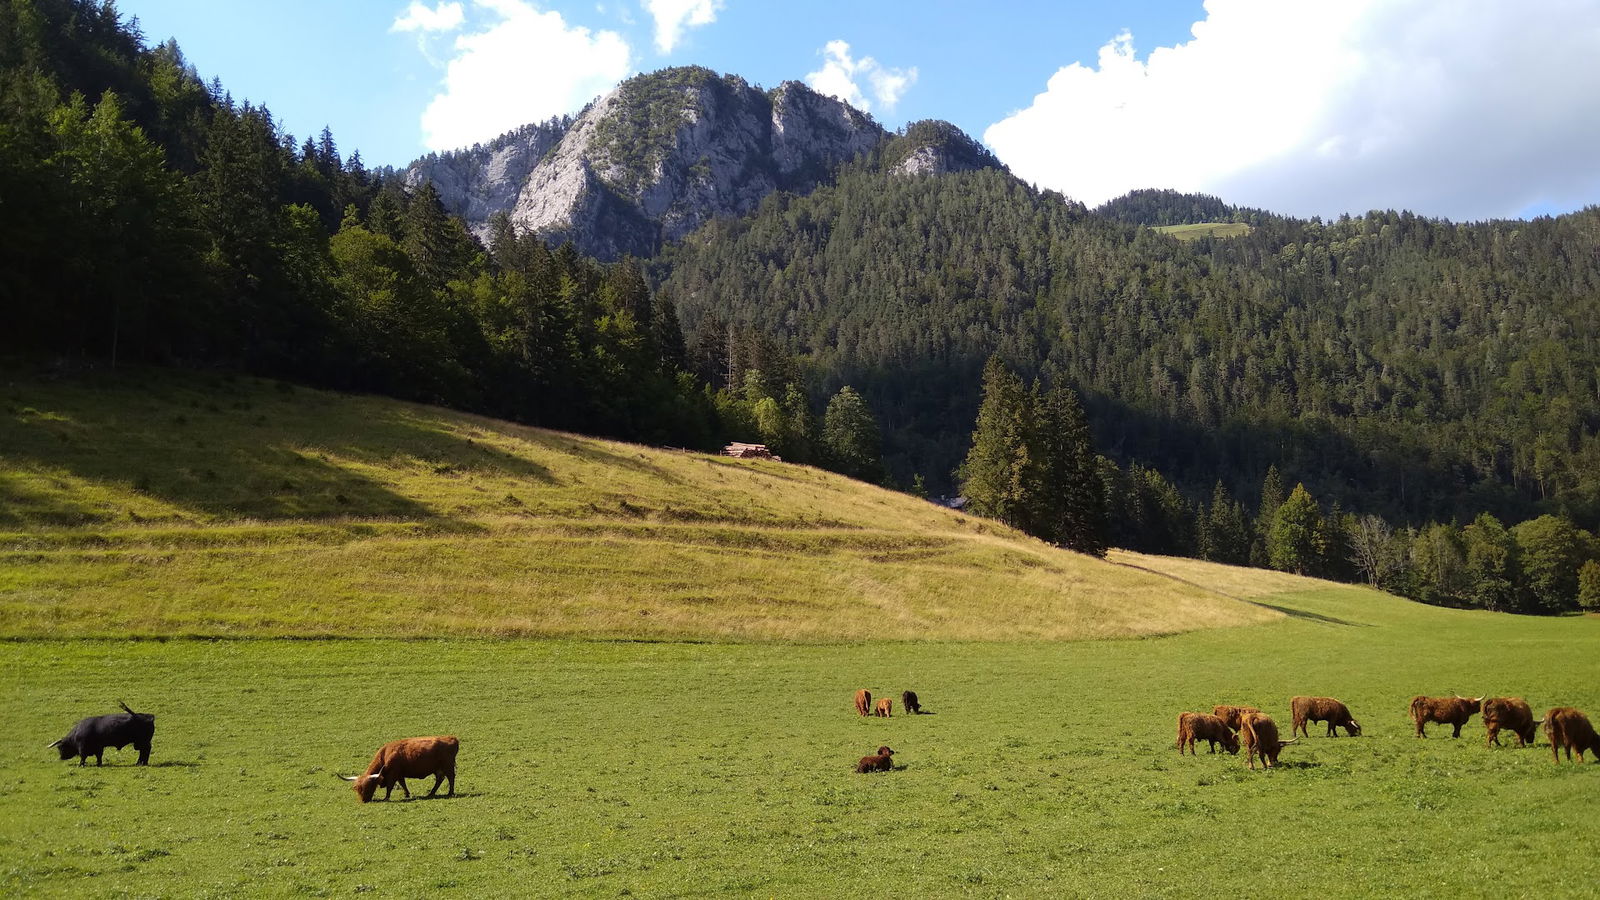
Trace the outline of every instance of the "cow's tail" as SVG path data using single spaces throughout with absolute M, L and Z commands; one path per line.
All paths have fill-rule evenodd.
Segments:
M 119 699 L 118 704 L 119 706 L 130 715 L 138 715 L 124 702 Z
M 1418 696 L 1413 698 L 1410 705 L 1410 714 L 1413 722 L 1418 721 L 1422 714 L 1421 709 L 1424 703 L 1424 697 Z

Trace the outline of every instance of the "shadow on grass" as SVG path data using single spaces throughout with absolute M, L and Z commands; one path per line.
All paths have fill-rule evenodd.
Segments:
M 1325 624 L 1353 627 L 1373 627 L 1368 623 L 1354 622 L 1294 608 L 1252 600 L 1245 601 L 1261 607 L 1277 611 L 1293 618 Z
M 88 525 L 117 519 L 123 512 L 114 498 L 127 491 L 176 507 L 180 514 L 270 520 L 360 517 L 433 519 L 435 511 L 348 464 L 431 466 L 436 476 L 490 469 L 551 484 L 557 481 L 548 468 L 457 433 L 447 413 L 434 421 L 405 405 L 311 393 L 283 386 L 275 389 L 254 380 L 134 369 L 123 373 L 89 373 L 54 379 L 18 378 L 0 410 L 0 455 L 12 471 L 0 479 L 0 528 Z M 94 496 L 101 487 L 110 488 L 109 498 Z
M 150 764 L 149 768 L 198 768 L 203 765 L 197 761 L 175 760 L 166 760 Z

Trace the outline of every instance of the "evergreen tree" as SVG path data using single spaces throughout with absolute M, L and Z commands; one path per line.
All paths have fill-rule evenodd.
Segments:
M 836 471 L 860 480 L 876 482 L 883 478 L 880 450 L 881 441 L 878 426 L 860 395 L 847 385 L 830 400 L 824 416 L 822 438 L 827 461 Z
M 1289 497 L 1274 512 L 1267 542 L 1268 557 L 1272 568 L 1303 575 L 1317 570 L 1322 561 L 1324 550 L 1321 514 L 1316 502 L 1302 484 L 1297 484 Z
M 1251 564 L 1259 567 L 1274 567 L 1270 560 L 1270 537 L 1278 510 L 1285 501 L 1282 479 L 1275 465 L 1270 465 L 1264 477 L 1259 509 L 1255 520 L 1256 534 L 1251 556 Z
M 1214 487 L 1209 509 L 1205 518 L 1205 526 L 1202 530 L 1204 537 L 1201 548 L 1204 559 L 1235 565 L 1246 565 L 1249 561 L 1251 539 L 1249 527 L 1241 507 L 1229 494 L 1220 479 Z
M 1107 545 L 1105 508 L 1088 423 L 1075 393 L 1061 384 L 1042 392 L 1037 385 L 1029 397 L 1033 420 L 1027 434 L 1028 469 L 1025 475 L 1027 515 L 1021 526 L 1031 534 L 1080 552 L 1103 556 Z
M 998 357 L 991 357 L 984 370 L 982 399 L 970 449 L 959 473 L 960 486 L 973 512 L 1016 526 L 1023 522 L 1027 514 L 1029 469 L 1032 465 L 1027 444 L 1029 425 L 1027 398 L 1022 382 Z

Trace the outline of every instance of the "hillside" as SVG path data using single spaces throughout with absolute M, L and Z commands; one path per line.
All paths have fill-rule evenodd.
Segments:
M 884 420 L 884 459 L 901 484 L 919 474 L 941 491 L 966 452 L 978 405 L 978 372 L 993 353 L 1023 375 L 1071 386 L 1083 396 L 1100 450 L 1120 462 L 1153 466 L 1194 496 L 1208 496 L 1217 480 L 1253 503 L 1269 465 L 1345 510 L 1382 514 L 1397 523 L 1472 519 L 1485 510 L 1511 522 L 1558 510 L 1585 527 L 1600 521 L 1600 330 L 1600 208 L 1534 221 L 1457 224 L 1387 211 L 1326 223 L 1264 216 L 1228 240 L 1173 241 L 1141 225 L 1115 221 L 997 170 L 914 179 L 856 170 L 805 197 L 772 197 L 748 218 L 713 222 L 659 258 L 660 295 L 679 309 L 692 344 L 707 348 L 730 322 L 793 350 L 821 396 L 849 383 Z M 717 378 L 721 359 L 700 370 Z
M 984 521 L 811 468 L 612 443 L 383 399 L 340 395 L 252 379 L 171 373 L 47 375 L 18 371 L 8 374 L 0 451 L 0 635 L 568 635 L 601 637 L 838 640 L 996 639 L 1053 640 L 1149 635 L 1270 621 L 1278 612 L 1145 571 L 1060 551 Z

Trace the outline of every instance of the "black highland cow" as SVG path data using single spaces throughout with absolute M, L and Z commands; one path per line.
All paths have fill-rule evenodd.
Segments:
M 80 766 L 85 765 L 87 757 L 94 756 L 98 765 L 103 765 L 103 752 L 108 747 L 121 749 L 131 743 L 139 753 L 138 765 L 147 765 L 155 726 L 155 715 L 136 713 L 124 703 L 118 702 L 125 712 L 85 718 L 76 723 L 65 737 L 46 746 L 57 748 L 62 761 L 77 755 Z

